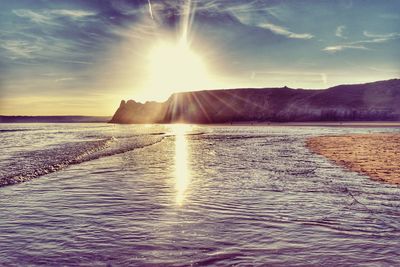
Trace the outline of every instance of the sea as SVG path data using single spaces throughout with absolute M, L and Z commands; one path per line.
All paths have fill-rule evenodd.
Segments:
M 39 124 L 0 124 L 0 266 L 400 266 L 400 186 L 372 180 L 367 176 L 347 170 L 312 152 L 305 145 L 307 139 L 314 136 L 384 132 L 400 132 L 400 128 L 257 126 L 155 125 L 118 125 L 101 123 Z

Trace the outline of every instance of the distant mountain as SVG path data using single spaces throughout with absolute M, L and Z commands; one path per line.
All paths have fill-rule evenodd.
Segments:
M 0 123 L 87 123 L 104 122 L 108 122 L 111 117 L 101 116 L 0 116 Z
M 262 122 L 290 122 L 313 121 L 400 121 L 400 79 L 389 80 L 363 84 L 341 85 L 322 90 L 279 88 L 209 90 L 192 92 L 174 93 L 167 101 L 162 103 L 154 102 L 138 103 L 132 100 L 122 101 L 110 123 L 172 123 L 176 122 L 199 123 L 221 123 L 255 121 Z

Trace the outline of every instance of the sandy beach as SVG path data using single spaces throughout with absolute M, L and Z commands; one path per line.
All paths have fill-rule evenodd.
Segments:
M 328 158 L 336 163 L 353 171 L 359 172 L 367 175 L 373 179 L 394 184 L 400 184 L 400 134 L 360 134 L 337 136 L 323 136 L 311 138 L 307 141 L 307 146 L 313 151 Z

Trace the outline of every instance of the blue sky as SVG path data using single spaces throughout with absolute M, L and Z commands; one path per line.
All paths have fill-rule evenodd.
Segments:
M 345 83 L 359 83 L 400 77 L 400 0 L 350 0 L 324 1 L 310 0 L 274 1 L 210 0 L 193 1 L 119 0 L 13 0 L 15 1 L 0 1 L 0 114 L 31 115 L 69 114 L 96 115 L 111 115 L 121 99 L 162 100 L 175 89 L 153 88 L 147 87 L 149 79 L 158 79 L 150 75 L 146 62 L 153 46 L 161 41 L 176 42 L 182 35 L 182 23 L 189 25 L 187 35 L 190 48 L 200 56 L 212 78 L 208 88 L 267 87 L 322 88 Z M 173 66 L 172 62 L 165 67 L 166 71 Z

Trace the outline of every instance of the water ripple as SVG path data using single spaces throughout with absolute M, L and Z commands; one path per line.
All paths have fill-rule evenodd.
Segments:
M 305 146 L 305 140 L 310 136 L 351 132 L 382 131 L 386 129 L 374 129 L 259 127 L 199 127 L 184 135 L 185 146 L 177 146 L 175 134 L 164 126 L 109 126 L 105 127 L 68 125 L 57 130 L 54 125 L 48 133 L 44 130 L 8 133 L 22 138 L 1 139 L 4 145 L 12 148 L 1 163 L 1 170 L 5 166 L 21 171 L 71 156 L 80 163 L 19 185 L 0 188 L 0 265 L 41 266 L 230 266 L 400 266 L 400 225 L 399 221 L 400 187 L 373 181 L 362 175 L 344 170 L 321 157 L 310 152 Z M 185 180 L 185 174 L 191 174 L 185 185 L 185 196 L 180 206 L 176 201 L 178 176 Z M 186 152 L 179 155 L 185 167 L 183 174 L 176 169 L 179 147 L 184 148 Z M 105 147 L 95 151 L 90 150 L 98 144 L 106 141 Z M 15 147 L 9 140 L 19 140 Z

